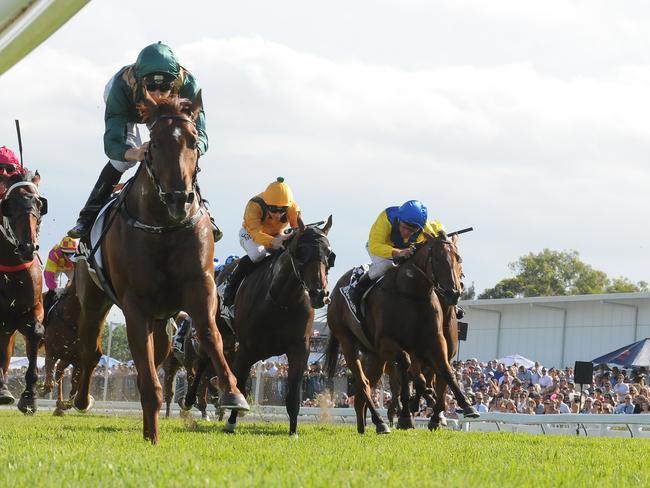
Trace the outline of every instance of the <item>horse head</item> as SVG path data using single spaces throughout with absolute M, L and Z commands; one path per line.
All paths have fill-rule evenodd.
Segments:
M 431 277 L 433 281 L 435 291 L 445 300 L 447 305 L 456 305 L 461 295 L 463 285 L 461 280 L 462 276 L 461 264 L 462 260 L 457 250 L 457 245 L 458 236 L 454 235 L 450 240 L 443 231 L 437 237 L 429 234 L 424 234 L 428 244 L 424 247 L 429 247 L 429 265 L 431 268 Z
M 145 89 L 143 103 L 137 105 L 144 121 L 148 123 L 150 132 L 150 142 L 144 162 L 160 201 L 166 209 L 172 222 L 178 223 L 186 219 L 198 201 L 196 197 L 196 180 L 199 169 L 197 144 L 199 135 L 195 125 L 202 109 L 202 99 L 200 91 L 194 101 L 173 96 L 159 101 L 154 100 Z
M 38 235 L 41 217 L 47 213 L 47 200 L 39 195 L 38 188 L 40 181 L 40 176 L 37 171 L 34 175 L 26 172 L 10 177 L 6 183 L 7 189 L 0 203 L 0 231 L 9 244 L 13 247 L 20 260 L 25 263 L 33 260 L 35 252 L 39 249 L 38 240 Z
M 321 228 L 314 226 L 306 226 L 300 218 L 298 219 L 299 229 L 289 245 L 288 249 L 294 263 L 296 272 L 309 295 L 311 306 L 315 308 L 321 308 L 330 302 L 327 277 L 329 269 L 334 266 L 336 256 L 330 246 L 327 235 L 332 225 L 332 216 L 330 215 L 325 225 Z

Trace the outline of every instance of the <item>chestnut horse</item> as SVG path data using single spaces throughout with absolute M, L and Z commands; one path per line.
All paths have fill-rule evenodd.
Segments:
M 400 427 L 412 428 L 412 420 L 408 406 L 409 395 L 408 372 L 411 357 L 415 359 L 425 368 L 430 367 L 449 385 L 466 416 L 478 416 L 461 391 L 448 360 L 448 346 L 444 334 L 443 311 L 438 294 L 457 300 L 460 295 L 461 286 L 457 252 L 453 243 L 443 233 L 439 238 L 425 233 L 426 242 L 418 246 L 413 256 L 397 267 L 388 271 L 381 283 L 371 290 L 366 301 L 367 312 L 362 324 L 375 349 L 366 352 L 364 366 L 359 355 L 361 347 L 353 331 L 354 327 L 360 327 L 338 290 L 349 283 L 352 270 L 345 274 L 337 283 L 328 312 L 328 323 L 331 333 L 327 349 L 327 363 L 329 376 L 334 376 L 340 347 L 356 381 L 355 408 L 357 415 L 357 431 L 362 434 L 365 430 L 366 408 L 369 408 L 377 433 L 386 433 L 390 430 L 378 413 L 372 399 L 371 386 L 376 385 L 382 374 L 386 361 L 396 362 L 401 374 L 401 398 Z
M 4 180 L 7 189 L 0 203 L 0 405 L 14 404 L 15 399 L 8 389 L 6 383 L 6 377 L 12 355 L 16 330 L 25 336 L 27 356 L 29 363 L 25 376 L 26 385 L 17 406 L 20 411 L 26 414 L 33 414 L 37 408 L 34 389 L 37 381 L 37 353 L 43 334 L 42 276 L 39 257 L 35 254 L 38 249 L 38 235 L 41 217 L 47 213 L 47 200 L 40 196 L 38 190 L 40 176 L 22 172 Z
M 65 410 L 71 408 L 71 402 L 63 400 L 63 376 L 66 368 L 72 364 L 71 389 L 69 395 L 71 401 L 74 396 L 78 385 L 79 375 L 80 344 L 78 338 L 78 323 L 80 312 L 80 307 L 73 280 L 67 284 L 62 296 L 55 303 L 50 310 L 45 310 L 44 324 L 45 328 L 44 338 L 46 355 L 45 360 L 45 382 L 39 393 L 42 397 L 51 392 L 54 387 L 57 394 L 56 408 L 53 413 L 56 416 L 63 416 Z
M 233 365 L 238 387 L 244 392 L 252 364 L 272 356 L 286 354 L 289 366 L 287 383 L 286 407 L 289 418 L 289 435 L 296 435 L 300 401 L 300 390 L 309 355 L 309 346 L 313 325 L 314 309 L 322 307 L 329 302 L 329 293 L 327 289 L 327 272 L 334 264 L 335 256 L 331 249 L 327 236 L 332 224 L 331 214 L 323 228 L 304 225 L 301 219 L 294 236 L 285 244 L 286 249 L 263 262 L 241 284 L 235 299 L 235 315 L 230 335 L 234 332 L 238 344 L 236 351 L 228 352 L 234 356 Z M 226 432 L 233 432 L 236 426 L 237 412 L 232 411 L 225 425 Z M 220 327 L 226 341 L 227 328 L 220 322 Z M 219 283 L 226 279 L 227 273 L 223 271 L 219 276 Z
M 214 240 L 209 216 L 199 197 L 197 187 L 198 161 L 196 121 L 202 109 L 200 92 L 194 102 L 174 97 L 156 103 L 145 90 L 145 102 L 138 107 L 150 129 L 150 144 L 144 161 L 125 192 L 123 204 L 119 209 L 113 209 L 107 218 L 117 213 L 101 245 L 104 272 L 109 277 L 118 302 L 125 316 L 129 346 L 138 374 L 137 380 L 143 412 L 143 437 L 155 444 L 159 441 L 158 417 L 162 402 L 162 390 L 156 369 L 168 355 L 171 341 L 164 332 L 168 320 L 182 309 L 192 316 L 199 340 L 217 373 L 219 384 L 224 393 L 221 399 L 223 406 L 237 410 L 249 410 L 248 404 L 237 388 L 237 382 L 224 357 L 221 337 L 215 323 L 217 299 L 213 274 Z M 73 404 L 82 413 L 91 407 L 92 399 L 89 393 L 91 375 L 101 355 L 101 336 L 105 318 L 112 304 L 106 293 L 98 288 L 91 279 L 87 262 L 80 259 L 75 268 L 75 280 L 81 307 L 79 330 L 81 345 L 81 379 Z

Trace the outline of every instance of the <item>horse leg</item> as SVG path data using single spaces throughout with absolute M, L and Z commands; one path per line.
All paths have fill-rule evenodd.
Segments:
M 439 375 L 433 374 L 432 378 L 435 392 L 436 400 L 428 425 L 429 430 L 436 430 L 442 426 L 446 426 L 447 422 L 444 416 L 444 412 L 446 408 L 446 397 L 447 383 L 441 379 Z
M 396 364 L 399 372 L 401 388 L 400 389 L 400 402 L 402 407 L 399 413 L 398 422 L 398 429 L 412 429 L 415 427 L 413 421 L 410 406 L 409 408 L 410 398 L 410 387 L 408 373 L 411 363 L 408 353 L 402 350 L 396 355 Z
M 164 398 L 166 405 L 165 415 L 168 419 L 170 415 L 171 405 L 174 393 L 173 388 L 174 379 L 180 367 L 179 361 L 172 355 L 170 355 L 164 366 Z
M 65 368 L 69 365 L 62 360 L 59 360 L 56 367 L 56 371 L 54 380 L 54 384 L 57 392 L 57 398 L 56 407 L 53 413 L 54 416 L 63 416 L 66 407 L 63 401 L 63 376 Z
M 195 361 L 197 367 L 191 368 L 186 364 L 188 386 L 185 397 L 181 404 L 181 408 L 184 410 L 190 410 L 197 402 L 197 396 L 202 377 L 207 369 L 208 363 L 208 359 L 206 358 L 197 357 Z M 193 373 L 189 373 L 192 371 L 193 369 Z
M 223 342 L 220 334 L 216 326 L 217 295 L 213 280 L 211 276 L 205 282 L 194 286 L 186 286 L 183 298 L 187 306 L 186 310 L 191 317 L 200 343 L 203 349 L 207 354 L 218 376 L 218 386 L 225 392 L 220 400 L 222 407 L 231 409 L 248 411 L 250 407 L 246 400 L 237 387 L 237 379 L 231 370 L 226 360 L 223 350 Z M 203 289 L 205 293 L 196 292 Z
M 287 387 L 287 392 L 285 402 L 290 424 L 289 429 L 289 435 L 297 437 L 297 423 L 300 406 L 300 397 L 302 382 L 306 368 L 309 354 L 309 343 L 307 338 L 307 342 L 304 342 L 292 348 L 287 351 L 287 358 L 289 366 L 288 370 Z
M 465 396 L 462 392 L 449 362 L 447 354 L 448 354 L 446 342 L 441 333 L 433 342 L 433 348 L 428 352 L 427 363 L 434 368 L 436 375 L 436 384 L 442 381 L 448 385 L 452 391 L 459 405 L 463 410 L 463 414 L 468 417 L 473 418 L 480 417 L 474 408 L 467 400 Z M 439 398 L 439 402 L 444 403 L 444 400 Z
M 69 399 L 66 403 L 66 409 L 70 409 L 78 388 L 81 374 L 81 370 L 79 366 L 73 364 L 73 369 L 71 375 L 71 388 L 69 394 Z
M 42 340 L 42 326 L 37 323 L 28 328 L 30 333 L 25 336 L 26 346 L 26 351 L 29 362 L 25 377 L 25 381 L 26 385 L 18 403 L 17 408 L 26 415 L 33 415 L 37 410 L 35 390 L 35 386 L 38 380 L 37 367 L 37 358 L 39 345 Z
M 129 345 L 137 372 L 137 383 L 140 394 L 143 413 L 143 437 L 154 445 L 159 442 L 158 417 L 162 404 L 162 387 L 159 380 L 155 363 L 154 342 L 154 321 L 147 320 L 146 315 L 138 308 L 138 299 L 132 296 L 126 296 L 123 302 L 124 306 L 123 310 L 126 319 L 127 335 Z
M 77 390 L 73 400 L 73 405 L 76 410 L 82 413 L 88 412 L 94 404 L 94 399 L 90 394 L 90 385 L 93 373 L 101 356 L 101 339 L 106 317 L 112 304 L 104 300 L 100 302 L 92 299 L 92 303 L 86 303 L 81 309 L 78 326 L 80 356 L 79 365 L 80 370 Z M 86 287 L 96 287 L 93 282 Z
M 356 387 L 355 402 L 355 409 L 357 409 L 357 429 L 360 434 L 365 433 L 365 410 L 367 406 L 371 413 L 371 418 L 378 434 L 382 434 L 391 432 L 389 428 L 378 413 L 374 405 L 370 383 L 363 370 L 362 365 L 351 340 L 347 333 L 339 338 L 341 348 L 347 364 L 350 368 L 357 383 Z M 364 402 L 366 406 L 361 408 Z M 356 408 L 359 404 L 359 409 Z
M 237 353 L 234 363 L 234 371 L 236 378 L 238 387 L 243 395 L 247 395 L 246 386 L 251 368 L 253 363 L 247 351 L 242 346 Z M 235 430 L 238 414 L 238 410 L 231 410 L 230 416 L 226 421 L 224 425 L 224 431 L 232 434 Z M 258 376 L 256 380 L 258 381 L 262 381 L 262 377 Z
M 43 386 L 39 390 L 39 395 L 43 397 L 51 392 L 52 388 L 56 386 L 54 378 L 54 371 L 57 360 L 49 349 L 46 343 L 45 371 L 45 378 Z
M 207 394 L 209 379 L 204 371 L 201 375 L 199 383 L 197 401 L 197 407 L 201 413 L 202 419 L 210 422 L 210 417 L 207 411 Z
M 15 331 L 11 332 L 0 331 L 0 405 L 12 405 L 16 400 L 9 390 L 6 383 L 7 381 L 7 374 L 12 354 L 15 336 Z

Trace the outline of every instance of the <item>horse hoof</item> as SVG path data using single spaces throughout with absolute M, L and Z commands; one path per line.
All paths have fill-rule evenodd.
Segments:
M 241 393 L 226 393 L 221 400 L 219 407 L 238 411 L 249 411 L 250 409 L 249 405 L 244 397 Z
M 93 408 L 95 401 L 93 396 L 92 395 L 88 395 L 88 402 L 87 406 L 83 407 L 81 407 L 77 404 L 76 397 L 73 404 L 76 411 L 83 414 L 87 413 Z
M 397 428 L 403 430 L 414 429 L 415 427 L 412 419 L 409 415 L 409 417 L 402 417 L 398 418 L 398 421 Z
M 473 418 L 478 418 L 481 416 L 480 415 L 474 408 L 470 406 L 470 407 L 464 410 L 463 413 L 464 417 Z
M 61 417 L 65 416 L 65 411 L 57 407 L 53 412 L 53 416 L 57 417 Z
M 187 412 L 191 410 L 192 406 L 186 403 L 184 398 L 181 398 L 178 403 L 181 410 Z
M 427 425 L 429 430 L 432 431 L 436 431 L 440 428 L 440 424 L 439 422 L 434 420 L 434 418 L 431 418 Z
M 235 433 L 236 423 L 232 423 L 232 425 L 227 419 L 224 425 L 224 432 L 229 433 Z
M 383 422 L 376 426 L 376 433 L 379 434 L 389 434 L 390 432 L 390 428 Z
M 0 405 L 11 405 L 15 403 L 15 397 L 10 393 L 8 389 L 2 389 L 4 390 L 0 390 Z
M 208 422 L 211 421 L 210 415 L 206 412 L 204 412 L 201 417 L 202 419 L 203 420 Z
M 37 411 L 36 402 L 34 398 L 32 394 L 22 394 L 18 403 L 17 407 L 23 414 L 28 415 L 32 415 Z
M 73 406 L 72 402 L 71 400 L 67 400 L 60 403 L 62 404 L 61 408 L 63 410 L 68 410 L 72 408 Z
M 46 396 L 50 394 L 52 390 L 51 387 L 42 387 L 38 389 L 38 394 L 41 398 Z
M 293 432 L 295 433 L 290 433 L 290 438 L 294 439 L 298 439 L 299 436 L 298 436 L 297 432 Z

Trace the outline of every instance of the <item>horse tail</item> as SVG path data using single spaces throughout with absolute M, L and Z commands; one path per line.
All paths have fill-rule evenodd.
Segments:
M 327 374 L 329 379 L 333 378 L 336 372 L 338 361 L 339 352 L 340 344 L 338 340 L 334 335 L 330 333 L 326 351 L 326 356 L 325 365 Z

